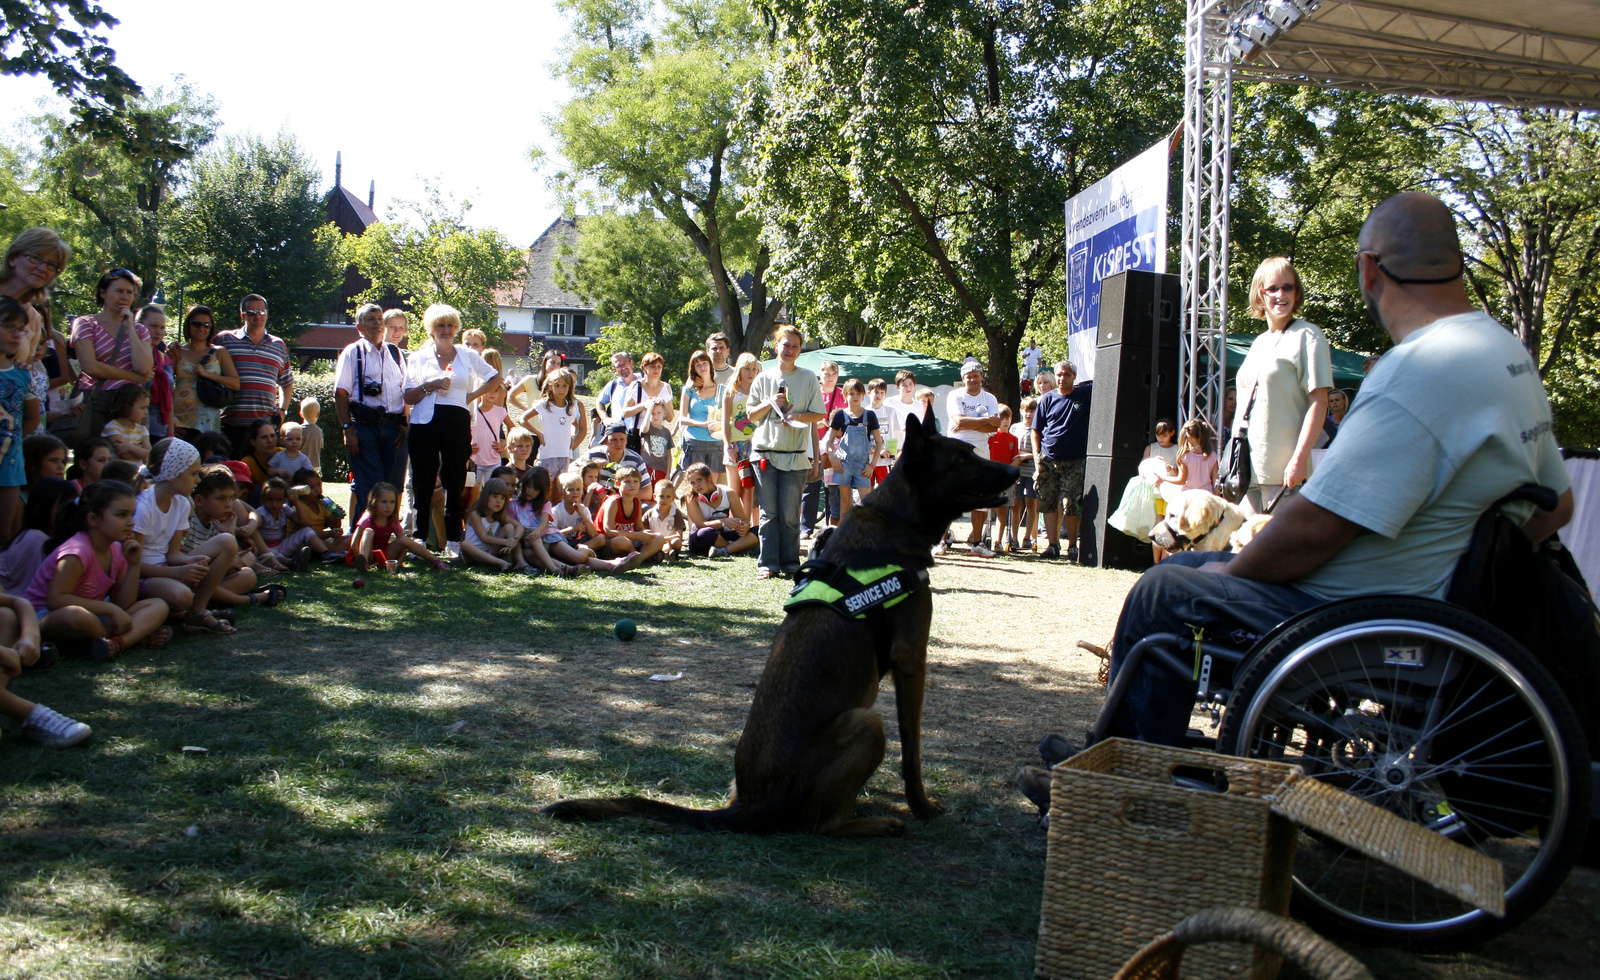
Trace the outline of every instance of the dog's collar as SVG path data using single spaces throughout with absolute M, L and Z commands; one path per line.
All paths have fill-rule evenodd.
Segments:
M 1178 534 L 1174 527 L 1173 533 L 1174 543 L 1180 546 L 1177 550 L 1191 550 L 1195 542 L 1201 541 L 1213 532 L 1227 517 L 1227 509 L 1222 509 L 1213 524 L 1200 533 L 1191 536 Z
M 899 565 L 888 565 L 867 569 L 849 569 L 817 558 L 803 564 L 797 574 L 797 583 L 785 605 L 786 612 L 801 606 L 819 604 L 827 606 L 846 618 L 865 619 L 869 613 L 889 608 L 903 601 L 911 592 L 928 585 L 929 577 L 925 569 L 909 570 Z

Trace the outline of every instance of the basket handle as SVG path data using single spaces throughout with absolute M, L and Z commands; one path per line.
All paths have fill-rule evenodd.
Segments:
M 1314 980 L 1373 980 L 1363 964 L 1307 927 L 1265 911 L 1240 907 L 1214 907 L 1191 914 L 1176 924 L 1171 931 L 1146 946 L 1117 973 L 1113 980 L 1179 980 L 1179 969 L 1185 951 L 1190 946 L 1214 942 L 1234 942 L 1254 945 L 1276 954 L 1293 963 Z

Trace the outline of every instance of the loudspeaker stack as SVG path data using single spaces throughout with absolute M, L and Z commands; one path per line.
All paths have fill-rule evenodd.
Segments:
M 1129 480 L 1135 477 L 1146 447 L 1154 440 L 1154 422 L 1161 418 L 1177 419 L 1179 378 L 1177 360 L 1180 327 L 1181 285 L 1177 276 L 1130 270 L 1101 280 L 1097 350 L 1090 415 L 1080 562 L 1084 565 L 1141 570 L 1151 565 L 1151 547 L 1106 524 Z

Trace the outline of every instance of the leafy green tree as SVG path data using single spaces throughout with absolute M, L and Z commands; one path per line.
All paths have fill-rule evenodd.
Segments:
M 141 93 L 138 84 L 114 64 L 115 53 L 100 30 L 115 27 L 119 21 L 97 4 L 79 0 L 0 0 L 0 75 L 43 75 L 56 93 L 72 103 L 81 133 L 114 132 L 121 127 L 116 117 L 128 101 Z
M 168 228 L 172 272 L 170 290 L 181 290 L 186 303 L 203 302 L 221 311 L 236 309 L 241 297 L 254 291 L 267 297 L 272 314 L 272 332 L 291 339 L 310 323 L 320 321 L 342 285 L 344 264 L 338 260 L 339 232 L 327 220 L 318 169 L 290 134 L 282 133 L 269 140 L 255 135 L 229 139 L 195 161 L 192 177 Z
M 714 319 L 715 301 L 703 259 L 683 234 L 652 212 L 643 211 L 629 214 L 605 214 L 579 217 L 576 247 L 564 246 L 556 261 L 557 284 L 594 302 L 597 316 L 609 322 L 604 332 L 620 350 L 656 350 L 666 359 L 669 372 L 686 367 L 688 353 L 702 345 Z
M 1063 289 L 1064 201 L 1171 130 L 1181 114 L 1180 5 L 1107 0 L 1064 7 L 1046 0 L 941 0 L 908 6 L 880 0 L 760 0 L 760 8 L 776 27 L 784 53 L 768 100 L 753 103 L 748 119 L 758 133 L 758 206 L 766 219 L 782 287 L 839 296 L 841 308 L 857 305 L 889 335 L 898 328 L 969 338 L 986 350 L 992 388 L 1014 405 L 1018 389 L 1017 353 L 1037 310 Z
M 92 303 L 93 283 L 107 268 L 130 268 L 143 279 L 145 297 L 154 292 L 163 273 L 163 231 L 176 194 L 187 178 L 193 158 L 213 141 L 218 124 L 214 101 L 180 81 L 175 90 L 156 90 L 133 100 L 113 115 L 119 124 L 114 132 L 86 136 L 68 117 L 50 114 L 32 120 L 39 140 L 33 175 L 42 194 L 60 204 L 59 230 L 75 248 L 75 258 L 55 293 L 69 302 Z
M 1373 354 L 1389 346 L 1388 336 L 1365 312 L 1352 266 L 1360 229 L 1374 205 L 1400 191 L 1424 189 L 1430 178 L 1430 165 L 1441 153 L 1440 105 L 1421 100 L 1264 83 L 1238 91 L 1235 104 L 1235 187 L 1230 234 L 1231 249 L 1230 330 L 1258 334 L 1266 325 L 1248 314 L 1248 285 L 1258 263 L 1268 256 L 1283 255 L 1293 259 L 1306 287 L 1305 317 L 1323 327 L 1336 346 Z
M 573 23 L 565 59 L 557 71 L 576 93 L 549 121 L 567 165 L 554 179 L 571 192 L 590 189 L 629 208 L 649 208 L 660 214 L 694 246 L 707 268 L 721 327 L 735 353 L 745 348 L 747 336 L 763 339 L 782 304 L 768 292 L 769 251 L 758 241 L 758 221 L 744 209 L 748 140 L 734 125 L 746 94 L 761 87 L 765 33 L 743 0 L 666 0 L 658 33 L 646 29 L 653 9 L 635 0 L 567 0 L 561 4 Z M 748 276 L 748 289 L 740 289 L 740 276 Z
M 500 337 L 495 292 L 513 286 L 525 264 L 525 255 L 495 229 L 474 229 L 466 221 L 472 205 L 466 201 L 454 202 L 430 182 L 422 202 L 400 202 L 400 210 L 391 211 L 390 220 L 370 226 L 361 236 L 344 236 L 339 249 L 340 262 L 354 265 L 359 273 L 371 281 L 371 286 L 355 298 L 357 302 L 377 302 L 391 291 L 403 297 L 418 311 L 433 303 L 447 303 L 461 312 L 463 328 L 482 329 L 496 347 Z M 422 340 L 420 318 L 412 318 L 413 342 Z

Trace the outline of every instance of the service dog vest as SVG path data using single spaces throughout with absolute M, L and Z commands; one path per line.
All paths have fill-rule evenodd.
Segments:
M 891 608 L 905 599 L 911 592 L 928 584 L 928 573 L 922 569 L 907 571 L 903 566 L 889 565 L 868 569 L 848 569 L 818 560 L 804 563 L 799 571 L 799 580 L 785 603 L 786 611 L 808 604 L 825 605 L 847 618 L 864 619 L 870 611 Z

